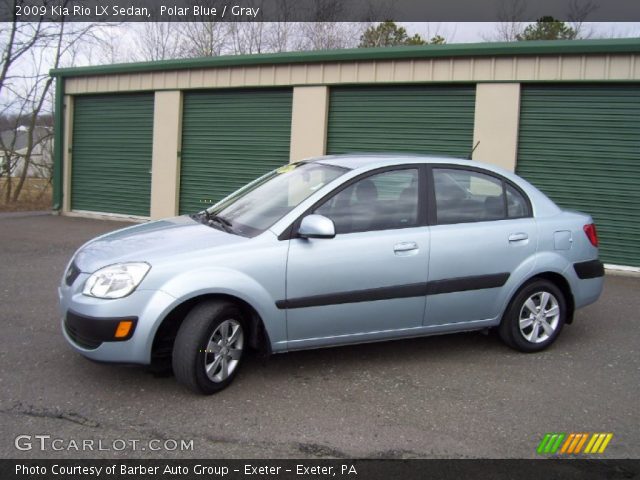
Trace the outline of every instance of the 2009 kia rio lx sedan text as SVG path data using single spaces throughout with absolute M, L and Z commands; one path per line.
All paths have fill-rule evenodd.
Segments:
M 495 327 L 507 345 L 524 352 L 537 352 L 551 345 L 577 309 L 597 300 L 602 290 L 604 270 L 598 256 L 596 229 L 589 215 L 562 210 L 541 192 L 514 174 L 496 167 L 467 160 L 405 155 L 350 155 L 322 157 L 285 166 L 258 179 L 201 213 L 137 225 L 98 237 L 80 248 L 69 263 L 59 289 L 64 335 L 74 349 L 92 360 L 172 367 L 178 380 L 194 390 L 209 394 L 225 388 L 234 378 L 249 347 L 268 353 L 490 328 Z

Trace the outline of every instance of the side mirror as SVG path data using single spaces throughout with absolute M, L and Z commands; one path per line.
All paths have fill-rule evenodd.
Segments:
M 302 219 L 298 232 L 299 237 L 304 238 L 324 238 L 329 239 L 335 237 L 335 227 L 332 220 L 324 216 L 315 214 L 311 214 Z

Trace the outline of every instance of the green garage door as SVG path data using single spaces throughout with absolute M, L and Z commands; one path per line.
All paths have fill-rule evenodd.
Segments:
M 71 209 L 76 210 L 144 216 L 149 216 L 150 200 L 154 94 L 138 94 L 87 96 L 76 96 L 74 104 L 71 180 Z
M 292 89 L 270 90 L 227 90 L 200 92 L 189 92 L 184 94 L 180 188 L 180 213 L 196 212 L 221 199 L 252 180 L 289 161 L 292 99 Z
M 637 239 L 640 228 L 640 90 L 637 85 L 573 85 L 569 86 L 523 86 L 521 94 L 521 117 L 517 173 L 532 182 L 561 206 L 586 212 L 593 216 L 599 232 L 601 260 L 612 264 L 640 266 L 640 244 Z
M 471 153 L 473 138 L 475 95 L 475 86 L 448 86 L 357 87 L 332 88 L 330 95 L 327 152 L 333 154 L 355 152 L 408 152 L 452 155 L 466 158 Z

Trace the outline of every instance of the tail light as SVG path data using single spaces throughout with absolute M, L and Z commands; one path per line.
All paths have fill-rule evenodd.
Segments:
M 598 247 L 598 240 L 596 228 L 595 224 L 591 223 L 591 224 L 584 225 L 583 229 L 590 242 L 594 247 Z

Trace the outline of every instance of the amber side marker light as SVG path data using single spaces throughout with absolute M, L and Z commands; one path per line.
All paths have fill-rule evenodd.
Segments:
M 123 338 L 128 336 L 133 324 L 133 322 L 129 320 L 125 320 L 127 321 L 120 321 L 114 335 L 115 338 Z

